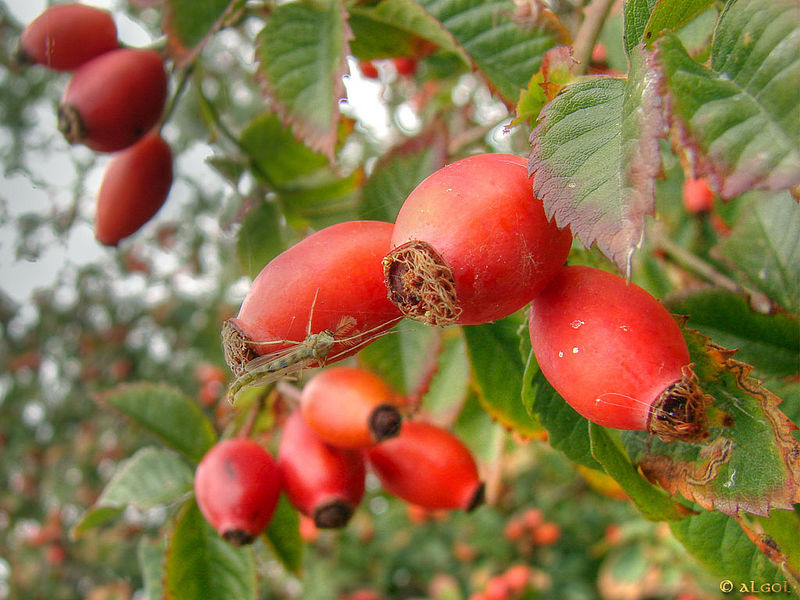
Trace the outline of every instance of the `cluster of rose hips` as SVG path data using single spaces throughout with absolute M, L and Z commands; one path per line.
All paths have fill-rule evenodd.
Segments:
M 97 152 L 115 153 L 105 172 L 97 198 L 95 225 L 95 235 L 101 243 L 112 246 L 135 232 L 153 217 L 166 200 L 173 179 L 171 150 L 156 126 L 164 110 L 167 91 L 167 78 L 161 56 L 153 50 L 120 47 L 114 21 L 107 11 L 77 3 L 68 3 L 50 6 L 25 28 L 19 42 L 18 59 L 19 64 L 39 64 L 56 71 L 72 71 L 72 76 L 63 93 L 58 110 L 58 127 L 71 144 L 80 143 Z
M 677 322 L 653 296 L 618 275 L 586 266 L 564 266 L 573 239 L 569 228 L 560 229 L 546 217 L 541 200 L 534 198 L 526 161 L 510 154 L 483 154 L 459 160 L 435 172 L 416 187 L 403 204 L 394 224 L 374 221 L 345 222 L 324 229 L 302 240 L 267 264 L 252 284 L 237 316 L 222 325 L 226 359 L 235 376 L 257 383 L 271 380 L 252 376 L 258 370 L 280 373 L 294 361 L 298 367 L 318 366 L 349 356 L 405 316 L 434 326 L 481 324 L 501 319 L 530 304 L 528 324 L 533 350 L 543 374 L 563 398 L 585 418 L 607 427 L 650 431 L 665 440 L 699 440 L 705 435 L 707 398 L 700 390 L 690 366 L 689 352 Z M 313 332 L 327 332 L 327 343 L 323 346 Z M 282 352 L 288 352 L 288 360 L 271 361 Z
M 512 600 L 523 596 L 526 591 L 531 588 L 534 582 L 534 571 L 528 565 L 522 564 L 517 564 L 511 566 L 503 572 L 492 577 L 487 581 L 483 590 L 474 592 L 469 596 L 469 600 Z
M 244 438 L 229 439 L 218 443 L 205 455 L 197 469 L 195 480 L 196 498 L 202 513 L 223 538 L 235 545 L 251 543 L 268 525 L 281 491 L 301 515 L 312 520 L 316 528 L 339 528 L 345 526 L 364 496 L 367 466 L 375 473 L 387 491 L 404 500 L 429 509 L 472 509 L 482 501 L 483 485 L 479 478 L 477 466 L 468 448 L 448 430 L 417 420 L 402 420 L 395 394 L 379 377 L 363 369 L 352 367 L 332 367 L 313 377 L 302 390 L 298 407 L 290 413 L 283 424 L 276 459 L 259 442 Z

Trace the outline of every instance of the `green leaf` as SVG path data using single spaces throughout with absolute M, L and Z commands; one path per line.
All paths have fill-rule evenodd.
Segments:
M 634 48 L 644 40 L 644 35 L 653 10 L 658 0 L 629 0 L 623 5 L 624 17 L 624 33 L 623 37 L 627 54 L 631 54 Z
M 565 402 L 545 378 L 539 368 L 532 350 L 526 365 L 522 395 L 523 402 L 526 408 L 548 433 L 547 439 L 551 447 L 561 452 L 572 461 L 592 469 L 603 470 L 601 466 L 592 454 L 589 432 L 590 423 Z
M 664 32 L 672 32 L 678 30 L 715 3 L 716 0 L 659 0 L 655 5 L 648 21 L 641 41 L 651 44 Z
M 454 407 L 462 406 L 470 394 L 471 376 L 465 341 L 458 328 L 452 328 L 444 331 L 441 336 L 441 350 L 438 354 L 436 365 L 436 371 L 428 383 L 424 378 L 422 383 L 424 393 L 423 398 L 425 412 L 435 415 L 440 414 L 451 415 Z
M 786 577 L 752 542 L 733 518 L 714 512 L 704 512 L 670 524 L 672 532 L 692 555 L 718 576 L 734 584 L 733 591 L 739 591 L 741 585 L 752 582 L 769 583 L 784 581 Z M 770 597 L 787 597 L 784 595 L 770 594 Z
M 446 150 L 444 137 L 437 132 L 425 134 L 411 140 L 381 157 L 363 187 L 362 201 L 359 212 L 360 218 L 394 222 L 401 206 L 412 190 L 430 174 L 445 165 Z
M 207 0 L 198 3 L 194 0 L 166 0 L 162 27 L 167 36 L 170 53 L 180 66 L 187 64 L 197 55 L 206 41 L 216 30 L 220 28 L 226 16 L 232 13 L 240 6 L 244 4 L 244 0 Z
M 756 367 L 760 373 L 778 376 L 790 376 L 798 374 L 800 350 L 800 320 L 795 316 L 783 314 L 769 315 L 754 312 L 743 297 L 728 291 L 716 289 L 694 291 L 668 300 L 665 304 L 672 313 L 690 316 L 687 325 L 710 337 L 713 341 L 727 348 L 738 349 L 737 358 Z
M 237 236 L 237 253 L 240 263 L 251 278 L 255 278 L 266 264 L 285 249 L 287 242 L 284 228 L 282 224 L 282 215 L 274 202 L 263 202 L 247 213 Z
M 182 510 L 169 535 L 164 568 L 164 600 L 248 600 L 257 598 L 256 571 L 251 547 L 237 548 L 229 544 L 214 531 L 201 514 L 196 504 L 193 500 Z
M 217 437 L 212 424 L 193 400 L 178 390 L 163 384 L 137 383 L 117 386 L 99 395 L 98 401 L 119 411 L 157 437 L 168 446 L 181 453 L 194 463 L 199 462 L 205 453 L 216 441 Z
M 327 165 L 329 161 L 324 155 L 316 152 L 298 140 L 288 127 L 284 126 L 277 115 L 273 113 L 264 113 L 251 121 L 243 131 L 240 138 L 240 146 L 247 154 L 253 163 L 256 176 L 264 180 L 271 188 L 279 189 L 286 184 L 311 173 Z
M 291 221 L 302 223 L 311 221 L 317 229 L 339 222 L 356 218 L 361 182 L 363 174 L 360 170 L 344 177 L 339 176 L 329 169 L 323 169 L 298 181 L 294 185 L 285 187 L 279 194 L 279 200 L 285 211 L 285 216 Z
M 715 250 L 717 256 L 728 262 L 744 285 L 760 290 L 786 310 L 796 314 L 800 313 L 800 233 L 800 205 L 788 194 L 780 194 L 752 204 L 752 208 L 736 224 L 730 236 L 721 242 Z
M 424 49 L 428 42 L 460 57 L 464 63 L 469 63 L 469 59 L 447 31 L 413 0 L 383 0 L 373 7 L 356 6 L 351 8 L 349 22 L 355 36 L 351 43 L 351 49 L 354 55 L 362 59 L 376 59 L 401 56 L 415 57 Z
M 182 458 L 169 451 L 148 447 L 140 450 L 123 464 L 109 482 L 92 508 L 82 517 L 73 530 L 73 535 L 78 536 L 118 515 L 128 505 L 143 510 L 172 503 L 183 498 L 193 490 L 193 471 Z
M 522 322 L 519 315 L 514 315 L 490 324 L 463 326 L 462 328 L 479 401 L 486 411 L 501 424 L 523 436 L 534 436 L 540 433 L 541 429 L 522 404 L 522 382 L 524 367 L 518 348 Z
M 570 42 L 568 33 L 549 12 L 543 9 L 541 23 L 532 23 L 526 20 L 526 14 L 510 0 L 420 0 L 420 4 L 449 31 L 492 85 L 509 104 L 513 104 L 519 96 L 519 91 L 526 87 L 532 75 L 538 71 L 545 53 L 549 48 Z
M 591 422 L 589 428 L 592 455 L 603 467 L 606 472 L 616 480 L 646 518 L 656 521 L 666 520 L 673 521 L 685 518 L 690 511 L 677 502 L 662 490 L 652 485 L 641 475 L 630 461 L 619 441 L 619 432 L 613 432 Z
M 262 536 L 265 542 L 272 550 L 275 556 L 290 573 L 300 576 L 302 568 L 302 561 L 304 545 L 300 534 L 298 513 L 292 506 L 283 493 L 279 499 L 275 512 L 267 528 Z
M 548 219 L 554 217 L 560 227 L 568 226 L 587 248 L 594 244 L 625 273 L 629 273 L 632 253 L 642 240 L 646 215 L 654 211 L 654 177 L 661 172 L 660 150 L 657 139 L 663 132 L 658 95 L 650 73 L 650 55 L 640 48 L 631 55 L 631 68 L 628 80 L 603 78 L 580 81 L 567 86 L 543 109 L 539 123 L 531 134 L 530 170 L 534 174 L 533 191 L 543 202 Z
M 345 94 L 342 77 L 347 70 L 346 59 L 350 32 L 340 0 L 320 0 L 316 2 L 296 2 L 279 5 L 274 9 L 258 37 L 257 58 L 259 62 L 258 70 L 266 92 L 271 98 L 283 122 L 291 126 L 296 135 L 312 149 L 334 160 L 339 116 L 339 101 Z
M 698 175 L 707 177 L 713 189 L 723 198 L 732 198 L 751 188 L 777 190 L 786 189 L 800 182 L 800 73 L 800 14 L 795 0 L 737 0 L 728 3 L 716 28 L 710 69 L 694 61 L 673 34 L 665 35 L 657 45 L 657 74 L 666 97 L 665 106 L 675 144 L 685 149 Z
M 137 549 L 137 554 L 144 584 L 144 589 L 146 597 L 152 599 L 159 599 L 163 598 L 163 585 L 165 550 L 165 543 L 161 540 L 152 540 L 146 537 L 142 537 L 139 542 Z

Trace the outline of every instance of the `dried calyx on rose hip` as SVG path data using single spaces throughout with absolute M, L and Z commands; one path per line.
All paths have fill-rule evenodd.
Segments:
M 381 262 L 389 248 L 392 224 L 378 221 L 355 221 L 341 223 L 325 228 L 305 238 L 279 255 L 264 267 L 252 284 L 236 316 L 223 323 L 222 335 L 226 361 L 237 379 L 232 386 L 233 393 L 247 385 L 262 385 L 305 368 L 333 362 L 351 355 L 389 330 L 402 316 L 386 297 Z
M 402 418 L 396 403 L 394 393 L 380 377 L 364 369 L 352 367 L 332 367 L 322 371 L 309 380 L 303 389 L 300 398 L 300 409 L 305 421 L 318 436 L 331 445 L 349 448 L 364 448 L 399 434 Z
M 431 325 L 478 324 L 503 318 L 523 307 L 549 280 L 564 263 L 570 250 L 572 237 L 569 228 L 562 230 L 547 219 L 541 200 L 534 197 L 525 159 L 508 154 L 482 154 L 457 161 L 433 173 L 413 190 L 399 211 L 392 236 L 392 249 L 384 259 L 384 276 L 389 297 L 405 316 Z
M 274 513 L 282 486 L 277 465 L 266 449 L 252 439 L 227 439 L 217 443 L 206 453 L 196 470 L 194 485 L 196 501 L 204 517 L 226 541 L 236 546 L 250 544 L 266 528 Z
M 698 441 L 706 437 L 708 428 L 707 409 L 712 399 L 704 394 L 692 369 L 688 348 L 677 322 L 657 300 L 643 289 L 617 275 L 594 268 L 581 266 L 569 266 L 561 269 L 544 290 L 531 301 L 529 319 L 529 330 L 533 351 L 543 374 L 567 403 L 588 420 L 611 428 L 648 431 L 665 441 Z
M 278 463 L 288 500 L 299 512 L 313 519 L 318 528 L 340 528 L 345 526 L 363 497 L 365 488 L 365 466 L 362 454 L 356 450 L 336 447 L 326 443 L 306 424 L 300 412 L 296 410 L 286 419 L 278 452 Z

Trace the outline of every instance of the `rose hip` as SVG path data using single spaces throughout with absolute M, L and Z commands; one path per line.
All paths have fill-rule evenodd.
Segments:
M 164 203 L 169 193 L 173 181 L 172 158 L 170 147 L 157 132 L 151 132 L 133 145 L 115 155 L 108 165 L 101 184 L 97 199 L 95 230 L 96 237 L 103 245 L 114 246 L 137 231 L 154 216 Z
M 388 251 L 392 229 L 392 224 L 376 221 L 354 221 L 336 224 L 316 232 L 280 254 L 263 268 L 253 283 L 241 306 L 237 316 L 226 321 L 222 332 L 227 364 L 237 376 L 243 373 L 247 364 L 259 355 L 269 355 L 298 346 L 312 333 L 330 332 L 337 341 L 326 351 L 324 361 L 329 363 L 352 354 L 393 325 L 402 316 L 387 299 L 383 282 L 381 259 Z
M 278 454 L 278 463 L 287 495 L 293 506 L 301 513 L 313 519 L 318 528 L 337 528 L 345 526 L 363 497 L 365 486 L 365 467 L 362 455 L 358 451 L 334 447 L 325 443 L 308 427 L 299 411 L 294 411 L 285 422 Z
M 20 39 L 18 54 L 18 62 L 39 64 L 58 71 L 72 71 L 91 59 L 118 47 L 117 30 L 112 17 L 108 11 L 77 3 L 66 3 L 51 6 L 46 9 L 25 28 Z
M 404 421 L 399 435 L 375 445 L 365 451 L 369 462 L 386 490 L 390 493 L 414 504 L 430 509 L 462 509 L 470 511 L 482 502 L 484 486 L 479 478 L 477 466 L 469 450 L 458 438 L 448 431 L 434 425 L 418 421 Z
M 352 448 L 363 448 L 399 434 L 401 417 L 395 403 L 394 394 L 381 378 L 367 370 L 351 367 L 333 367 L 322 371 L 311 379 L 302 390 L 300 407 L 304 420 L 317 435 L 331 445 Z
M 157 122 L 163 111 L 167 90 L 167 79 L 162 60 L 157 51 L 123 48 L 107 52 L 81 65 L 74 73 L 64 92 L 58 109 L 59 129 L 71 144 L 81 143 L 96 151 L 103 152 L 114 152 L 129 147 L 148 132 Z
M 237 546 L 251 543 L 267 526 L 273 515 L 281 489 L 280 475 L 277 466 L 269 453 L 255 441 L 247 439 L 231 439 L 216 443 L 202 459 L 196 471 L 194 486 L 196 499 L 202 514 L 226 541 Z
M 432 325 L 477 324 L 500 319 L 522 308 L 548 281 L 565 261 L 571 246 L 570 229 L 559 230 L 555 223 L 547 220 L 541 200 L 534 197 L 525 159 L 505 154 L 483 154 L 457 161 L 435 172 L 415 188 L 405 201 L 398 215 L 392 237 L 392 250 L 384 260 L 384 274 L 390 298 L 406 316 Z
M 584 417 L 601 425 L 618 429 L 647 430 L 665 440 L 696 440 L 705 436 L 707 398 L 700 390 L 690 368 L 690 356 L 679 326 L 666 309 L 646 291 L 614 274 L 584 266 L 563 267 L 546 288 L 531 301 L 529 328 L 533 350 L 543 374 L 565 401 Z

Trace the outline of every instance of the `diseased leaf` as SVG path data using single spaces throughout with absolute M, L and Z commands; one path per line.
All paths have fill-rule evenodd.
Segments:
M 703 512 L 680 521 L 670 523 L 671 531 L 693 556 L 721 578 L 733 584 L 732 591 L 739 592 L 742 585 L 748 585 L 752 582 L 771 583 L 784 581 L 786 577 L 748 538 L 735 519 L 719 513 L 711 512 Z M 770 597 L 788 598 L 785 594 L 770 594 Z
M 559 227 L 569 226 L 586 247 L 596 244 L 625 274 L 629 274 L 632 255 L 643 239 L 645 217 L 654 211 L 654 177 L 661 172 L 660 151 L 657 138 L 663 135 L 663 123 L 660 114 L 660 102 L 649 65 L 651 55 L 639 47 L 631 56 L 631 70 L 628 80 L 605 78 L 583 80 L 567 86 L 542 111 L 539 123 L 531 134 L 530 172 L 534 175 L 533 190 L 535 196 L 542 199 L 548 218 L 554 218 Z
M 410 140 L 381 157 L 362 189 L 363 194 L 359 214 L 360 218 L 394 222 L 401 206 L 413 189 L 430 174 L 444 166 L 446 155 L 446 145 L 444 136 L 438 131 L 431 131 Z
M 300 534 L 298 513 L 289 502 L 285 494 L 281 494 L 274 514 L 262 537 L 271 549 L 276 557 L 288 571 L 298 576 L 301 575 L 303 551 L 304 545 Z
M 663 491 L 650 483 L 638 472 L 621 447 L 619 440 L 619 433 L 609 430 L 590 422 L 589 429 L 592 456 L 601 464 L 606 472 L 617 481 L 628 496 L 636 505 L 640 511 L 646 518 L 656 521 L 673 521 L 685 518 L 691 511 L 677 502 Z
M 255 562 L 250 547 L 237 548 L 228 543 L 213 530 L 203 517 L 193 500 L 182 510 L 169 535 L 164 566 L 164 600 L 254 600 L 257 596 L 256 573 Z
M 538 436 L 541 429 L 522 404 L 521 389 L 524 366 L 517 348 L 519 341 L 519 332 L 522 322 L 517 314 L 495 322 L 481 325 L 462 326 L 468 354 L 480 403 L 489 414 L 503 425 L 524 437 Z
M 163 384 L 137 383 L 119 385 L 104 392 L 98 396 L 98 401 L 119 411 L 157 437 L 163 442 L 195 463 L 199 462 L 207 450 L 216 442 L 217 436 L 211 423 L 193 400 L 178 390 Z
M 183 459 L 170 451 L 147 447 L 140 450 L 123 464 L 109 482 L 91 509 L 85 513 L 73 530 L 73 535 L 78 536 L 92 528 L 100 525 L 115 517 L 127 507 L 132 506 L 142 510 L 172 503 L 190 494 L 193 488 L 193 471 Z
M 527 121 L 533 126 L 546 102 L 552 101 L 564 87 L 575 79 L 573 70 L 577 62 L 573 59 L 570 48 L 563 46 L 558 46 L 547 51 L 544 56 L 540 70 L 532 76 L 526 89 L 522 89 L 516 109 L 516 117 L 508 127 L 511 127 Z
M 244 5 L 244 0 L 205 0 L 201 3 L 194 0 L 165 0 L 162 28 L 167 35 L 169 53 L 179 68 L 187 64 L 195 58 L 211 35 L 221 28 L 226 19 Z
M 508 0 L 420 0 L 420 4 L 451 33 L 453 37 L 466 52 L 479 70 L 510 107 L 518 97 L 520 89 L 525 88 L 532 75 L 538 71 L 545 53 L 550 47 L 570 43 L 569 34 L 550 11 L 542 8 L 536 15 L 526 12 L 526 5 Z
M 669 299 L 664 304 L 674 314 L 688 315 L 687 325 L 710 337 L 716 343 L 729 349 L 737 349 L 737 358 L 755 367 L 759 373 L 780 376 L 797 375 L 800 368 L 800 320 L 795 316 L 783 314 L 769 315 L 754 312 L 742 296 L 720 289 L 695 290 Z
M 760 290 L 784 309 L 795 314 L 800 314 L 800 205 L 786 193 L 753 203 L 751 210 L 738 221 L 730 235 L 714 249 L 715 255 L 728 263 L 744 285 Z
M 779 409 L 780 400 L 749 375 L 751 367 L 732 359 L 732 352 L 712 343 L 702 335 L 686 330 L 685 334 L 695 369 L 704 392 L 713 398 L 713 410 L 709 437 L 701 443 L 693 444 L 682 442 L 666 443 L 640 432 L 624 432 L 623 438 L 630 456 L 646 476 L 671 493 L 682 496 L 708 510 L 716 510 L 732 516 L 742 511 L 758 515 L 767 515 L 771 509 L 787 509 L 800 500 L 800 444 L 792 434 L 797 428 Z
M 304 1 L 282 4 L 275 8 L 258 36 L 257 57 L 259 63 L 258 70 L 265 92 L 271 99 L 283 122 L 291 127 L 297 136 L 312 149 L 334 160 L 339 116 L 339 101 L 346 95 L 341 77 L 348 71 L 346 57 L 349 52 L 348 44 L 351 34 L 340 0 L 321 0 L 313 3 Z
M 800 182 L 800 68 L 800 11 L 795 0 L 764 2 L 760 0 L 737 0 L 728 3 L 716 28 L 710 69 L 693 61 L 674 34 L 665 35 L 658 43 L 655 64 L 675 147 L 681 148 L 695 175 L 707 177 L 712 188 L 723 198 L 732 198 L 751 188 L 775 190 L 787 189 Z

